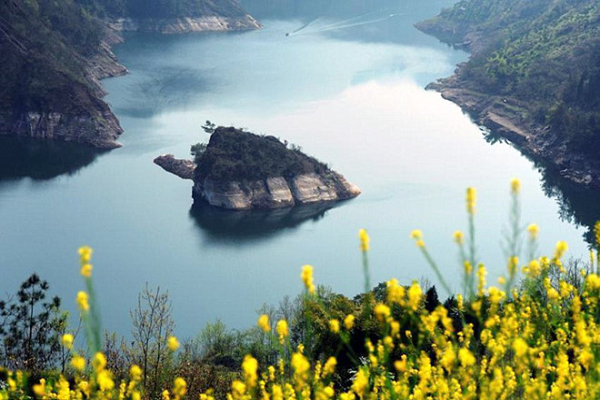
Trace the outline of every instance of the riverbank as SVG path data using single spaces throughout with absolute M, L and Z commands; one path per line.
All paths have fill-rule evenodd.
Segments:
M 104 13 L 102 5 L 96 6 L 56 2 L 41 8 L 35 1 L 23 3 L 16 0 L 10 0 L 0 5 L 0 12 L 4 17 L 0 24 L 0 50 L 6 55 L 0 85 L 3 89 L 0 98 L 0 136 L 8 136 L 78 143 L 101 149 L 113 149 L 122 146 L 117 140 L 124 131 L 108 103 L 102 99 L 108 94 L 100 81 L 105 78 L 128 74 L 127 68 L 120 64 L 112 50 L 113 46 L 123 42 L 122 31 L 153 32 L 171 34 L 206 31 L 234 31 L 258 29 L 262 26 L 234 1 L 222 1 L 190 5 L 184 10 L 169 9 L 167 14 L 148 13 L 146 9 L 119 9 Z M 161 18 L 150 18 L 160 14 Z M 119 18 L 125 14 L 129 18 Z
M 567 135 L 548 125 L 539 123 L 532 115 L 531 108 L 528 103 L 506 94 L 498 95 L 482 92 L 472 80 L 464 75 L 469 63 L 460 63 L 451 77 L 439 79 L 425 88 L 440 92 L 442 97 L 456 104 L 473 119 L 475 123 L 508 140 L 522 153 L 557 173 L 563 178 L 582 187 L 596 190 L 600 189 L 600 162 L 581 152 L 573 149 L 568 142 Z M 469 51 L 471 55 L 469 62 L 475 57 L 484 52 L 493 41 L 492 37 L 475 26 L 456 26 L 437 16 L 436 18 L 416 24 L 416 28 L 437 38 L 444 43 Z
M 465 82 L 461 80 L 460 65 L 455 75 L 430 84 L 425 88 L 440 92 L 442 97 L 458 105 L 479 125 L 488 128 L 494 133 L 510 141 L 519 151 L 559 173 L 561 177 L 579 185 L 592 189 L 600 189 L 600 162 L 588 159 L 584 155 L 568 151 L 565 143 L 547 127 L 536 124 L 528 117 L 528 113 L 519 100 L 503 96 L 494 96 L 467 89 Z

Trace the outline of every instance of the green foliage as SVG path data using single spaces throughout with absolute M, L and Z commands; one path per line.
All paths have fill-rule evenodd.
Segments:
M 286 145 L 273 136 L 260 136 L 231 127 L 218 127 L 214 131 L 205 150 L 194 158 L 197 165 L 196 174 L 196 179 L 204 179 L 208 178 L 220 181 L 258 180 L 273 177 L 291 177 L 302 174 L 311 173 L 324 173 L 330 170 L 326 165 L 313 158 L 306 155 L 297 147 L 288 149 Z M 199 149 L 196 144 L 192 149 Z
M 25 281 L 21 285 L 16 297 L 0 302 L 0 364 L 7 367 L 36 373 L 59 366 L 64 367 L 66 356 L 60 343 L 60 337 L 66 331 L 68 314 L 60 309 L 60 298 L 55 297 L 45 302 L 49 284 L 34 273 Z
M 499 96 L 508 96 L 523 101 L 538 124 L 549 124 L 551 129 L 562 137 L 571 148 L 596 155 L 600 147 L 600 4 L 593 0 L 492 0 L 486 1 L 464 0 L 444 12 L 431 24 L 445 27 L 445 31 L 455 33 L 450 39 L 456 42 L 464 38 L 474 37 L 479 44 L 463 71 L 463 76 L 473 89 Z

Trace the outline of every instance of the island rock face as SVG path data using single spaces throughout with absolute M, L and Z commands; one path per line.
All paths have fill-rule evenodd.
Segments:
M 187 160 L 177 159 L 171 154 L 167 154 L 156 157 L 153 162 L 158 165 L 168 172 L 172 173 L 177 176 L 183 179 L 188 179 L 192 180 L 194 177 L 195 165 L 192 160 Z
M 233 128 L 218 127 L 213 133 L 206 149 L 202 154 L 196 156 L 197 167 L 194 174 L 193 197 L 195 201 L 203 201 L 217 207 L 233 210 L 272 209 L 291 207 L 297 205 L 336 201 L 356 197 L 361 193 L 360 189 L 348 181 L 341 175 L 315 159 L 304 154 L 297 148 L 289 148 L 273 136 L 260 136 Z

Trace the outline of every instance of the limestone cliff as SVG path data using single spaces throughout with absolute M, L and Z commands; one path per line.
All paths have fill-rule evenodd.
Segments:
M 183 179 L 188 179 L 193 180 L 195 169 L 195 164 L 190 160 L 175 159 L 172 154 L 167 154 L 156 157 L 153 162 L 158 165 L 165 170 Z
M 207 16 L 164 18 L 159 19 L 153 18 L 120 18 L 109 21 L 108 24 L 111 28 L 117 31 L 126 31 L 155 32 L 165 34 L 173 34 L 206 31 L 238 31 L 259 29 L 263 26 L 251 16 L 248 14 L 234 17 L 214 16 Z
M 82 2 L 72 1 L 6 0 L 0 2 L 0 54 L 4 55 L 0 80 L 0 135 L 75 142 L 105 149 L 119 147 L 118 138 L 123 131 L 117 118 L 103 99 L 106 93 L 100 82 L 102 78 L 123 75 L 128 70 L 118 62 L 110 47 L 121 41 L 120 31 L 147 31 L 165 33 L 178 33 L 207 30 L 244 30 L 260 28 L 260 24 L 245 11 L 236 0 L 196 0 L 189 2 L 181 0 L 164 1 L 154 0 L 93 0 Z
M 358 187 L 350 183 L 341 175 L 333 171 L 326 174 L 309 173 L 286 178 L 280 176 L 251 181 L 216 181 L 209 178 L 195 181 L 193 189 L 193 196 L 195 200 L 205 201 L 214 206 L 234 210 L 265 209 L 273 209 L 291 207 L 298 205 L 343 200 L 355 197 L 361 193 Z

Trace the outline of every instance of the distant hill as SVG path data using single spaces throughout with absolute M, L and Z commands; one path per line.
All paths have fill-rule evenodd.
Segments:
M 244 11 L 236 0 L 2 0 L 0 4 L 0 53 L 2 57 L 0 80 L 0 135 L 11 135 L 79 142 L 102 148 L 112 148 L 120 145 L 115 141 L 122 132 L 118 121 L 102 98 L 106 94 L 98 82 L 102 78 L 126 73 L 126 69 L 117 63 L 109 47 L 120 40 L 117 30 L 145 30 L 174 33 L 193 30 L 206 30 L 253 29 L 261 26 Z
M 466 0 L 457 3 L 453 8 L 445 10 L 436 18 L 417 24 L 418 28 L 454 45 L 468 48 L 472 54 L 470 60 L 459 68 L 452 79 L 442 80 L 438 88 L 449 97 L 474 112 L 485 122 L 488 111 L 493 113 L 492 118 L 487 118 L 492 128 L 507 118 L 526 133 L 520 140 L 526 141 L 531 149 L 566 171 L 565 175 L 575 174 L 574 180 L 597 181 L 600 158 L 600 2 L 592 0 Z M 558 161 L 558 148 L 566 155 Z M 592 169 L 591 173 L 583 174 L 584 169 Z

